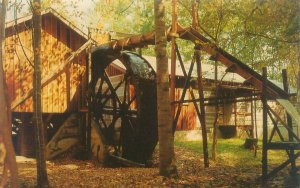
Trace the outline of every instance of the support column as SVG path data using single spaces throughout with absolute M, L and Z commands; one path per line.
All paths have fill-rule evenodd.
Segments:
M 263 138 L 262 157 L 262 178 L 265 183 L 267 179 L 268 170 L 267 157 L 267 152 L 268 132 L 268 128 L 267 123 L 268 125 L 267 116 L 267 109 L 268 111 L 267 102 L 267 69 L 268 68 L 264 67 L 262 77 L 263 75 L 263 84 L 262 95 L 263 113 Z
M 197 49 L 195 49 L 195 56 L 197 68 L 197 74 L 198 86 L 198 90 L 200 102 L 200 113 L 201 111 L 200 120 L 202 132 L 203 145 L 204 163 L 205 167 L 209 167 L 208 155 L 207 140 L 207 135 L 206 126 L 205 115 L 204 96 L 203 90 L 202 75 L 202 70 L 200 56 L 200 51 Z
M 86 144 L 87 158 L 90 158 L 91 154 L 91 98 L 90 94 L 92 93 L 87 94 L 89 95 L 87 101 L 88 99 L 88 105 L 87 122 L 86 138 L 87 138 Z M 88 60 L 86 68 L 87 74 L 87 87 L 88 85 L 88 84 L 91 80 L 91 65 L 92 61 L 91 54 L 91 44 L 88 49 Z M 91 37 L 91 33 L 89 28 L 88 32 L 88 36 L 89 40 Z
M 288 79 L 287 74 L 287 70 L 285 69 L 283 69 L 282 72 L 283 85 L 284 89 L 288 94 L 289 92 Z M 294 155 L 295 155 L 294 150 L 290 150 L 290 154 L 289 157 L 291 160 L 291 172 L 294 173 L 296 172 L 296 165 Z M 286 113 L 287 119 L 287 124 L 289 128 L 290 128 L 292 132 L 293 131 L 292 118 L 288 113 Z M 293 137 L 291 132 L 289 130 L 288 133 L 289 141 L 291 142 L 293 141 Z
M 204 161 L 204 165 L 205 167 L 209 167 L 208 153 L 207 140 L 207 135 L 206 126 L 205 115 L 204 96 L 203 90 L 202 75 L 202 69 L 200 55 L 200 49 L 198 49 L 195 47 L 194 55 L 195 57 L 197 68 L 198 91 L 199 95 L 200 105 L 200 119 L 202 134 Z M 193 26 L 198 32 L 199 28 L 199 24 L 198 19 L 199 17 L 198 12 L 198 8 L 199 2 L 195 0 L 194 0 L 192 6 L 192 10 L 193 18 L 192 23 L 193 21 Z
M 250 108 L 251 118 L 251 125 L 250 134 L 250 138 L 254 138 L 254 122 L 253 113 L 254 109 L 253 111 L 254 106 L 253 108 L 254 104 L 253 106 L 253 97 L 251 92 L 251 99 L 250 97 L 251 104 Z

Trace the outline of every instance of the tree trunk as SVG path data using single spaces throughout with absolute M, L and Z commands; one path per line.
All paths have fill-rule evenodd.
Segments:
M 176 78 L 175 80 L 176 74 L 176 40 L 175 33 L 177 33 L 177 0 L 172 0 L 172 34 L 175 36 L 172 36 L 171 57 L 171 66 L 170 85 L 170 101 L 173 102 L 175 101 L 175 86 Z M 171 107 L 171 117 L 174 119 L 176 108 L 175 104 L 172 104 Z
M 168 177 L 177 177 L 177 170 L 174 149 L 174 137 L 172 127 L 171 106 L 169 94 L 169 84 L 168 63 L 168 59 L 166 55 L 167 38 L 166 37 L 164 17 L 165 12 L 165 8 L 162 0 L 154 0 L 155 26 L 155 46 L 157 66 L 157 90 L 158 124 L 159 148 L 159 155 L 160 165 L 159 163 L 160 171 L 160 175 Z
M 2 181 L 0 186 L 3 187 L 6 185 L 8 169 L 10 171 L 11 177 L 11 187 L 19 187 L 18 180 L 18 173 L 16 160 L 14 148 L 12 143 L 11 132 L 11 117 L 10 104 L 8 95 L 8 91 L 6 85 L 6 81 L 4 72 L 3 68 L 4 62 L 4 55 L 5 49 L 4 51 L 5 39 L 5 20 L 6 14 L 7 0 L 2 0 L 1 6 L 0 25 L 0 81 L 0 91 L 5 91 L 0 93 L 0 112 L 1 110 L 0 117 L 0 135 L 3 136 L 3 141 L 7 151 L 5 159 L 4 166 Z
M 297 105 L 298 113 L 300 113 L 300 64 L 299 66 L 298 74 L 298 78 L 297 82 L 298 80 L 297 87 Z M 300 124 L 297 125 L 298 131 L 298 135 L 300 133 L 299 126 L 300 128 Z M 300 58 L 300 55 L 299 56 Z M 300 63 L 300 60 L 299 61 Z
M 40 0 L 33 0 L 33 38 L 34 60 L 34 70 L 33 89 L 34 87 L 33 102 L 34 115 L 33 119 L 35 127 L 36 149 L 37 171 L 37 187 L 47 187 L 49 186 L 46 167 L 45 154 L 45 149 L 44 128 L 42 119 L 41 86 L 41 4 Z

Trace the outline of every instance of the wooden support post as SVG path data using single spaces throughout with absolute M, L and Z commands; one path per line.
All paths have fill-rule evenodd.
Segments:
M 86 138 L 87 138 L 86 146 L 87 154 L 87 158 L 89 159 L 91 155 L 91 117 L 91 110 L 92 112 L 91 105 L 91 98 L 92 97 L 88 96 L 88 106 L 87 123 L 87 134 Z M 91 52 L 91 44 L 88 49 L 88 60 L 86 70 L 88 73 L 87 72 L 88 80 L 87 78 L 88 83 L 90 82 L 91 78 L 91 59 L 92 61 Z M 88 29 L 88 36 L 90 40 L 91 34 L 90 29 Z
M 268 178 L 272 177 L 276 174 L 281 170 L 286 167 L 289 163 L 291 163 L 292 160 L 296 160 L 300 155 L 300 152 L 297 153 L 292 157 L 287 160 L 283 163 L 271 171 L 267 176 L 267 178 Z
M 215 101 L 214 99 L 215 105 L 215 118 L 213 126 L 212 150 L 212 160 L 216 161 L 217 157 L 217 131 L 218 125 L 217 127 L 218 119 L 219 108 L 218 105 L 218 73 L 218 65 L 216 60 L 215 62 L 215 94 Z
M 173 133 L 175 133 L 175 131 L 177 124 L 180 113 L 181 112 L 182 104 L 184 101 L 184 100 L 187 90 L 190 86 L 190 81 L 191 77 L 195 62 L 195 58 L 193 57 L 189 70 L 188 75 L 184 74 L 186 78 L 185 77 L 185 81 L 183 89 L 179 103 L 180 103 L 176 112 L 173 122 Z
M 237 125 L 237 103 L 238 102 L 234 101 L 234 111 L 235 119 L 234 117 L 235 125 L 236 127 Z
M 288 79 L 287 74 L 287 70 L 285 69 L 282 70 L 283 85 L 285 92 L 289 93 Z M 292 119 L 290 115 L 287 113 L 286 112 L 287 118 L 287 124 L 288 126 L 291 130 L 292 131 L 288 131 L 289 142 L 290 140 L 292 143 L 293 139 L 294 141 L 292 133 L 290 132 L 293 131 Z M 296 173 L 297 169 L 296 171 L 296 165 L 294 157 L 295 153 L 295 151 L 294 150 L 290 150 L 290 153 L 289 158 L 291 158 L 291 169 L 292 167 L 291 171 L 292 173 Z
M 175 100 L 175 85 L 176 79 L 175 81 L 176 73 L 176 41 L 177 23 L 177 0 L 172 0 L 172 35 L 171 44 L 172 42 L 171 51 L 171 67 L 170 86 L 170 91 L 171 109 L 171 116 L 174 120 L 175 110 L 176 108 L 174 103 L 173 103 Z
M 202 70 L 200 56 L 200 51 L 197 49 L 195 49 L 195 56 L 197 68 L 197 74 L 198 86 L 198 90 L 200 102 L 200 110 L 201 114 L 200 119 L 202 134 L 204 160 L 204 163 L 205 167 L 209 167 L 208 153 L 207 142 L 207 135 L 206 126 L 205 115 L 204 96 L 203 90 L 202 75 Z
M 52 81 L 58 77 L 74 59 L 76 57 L 92 43 L 92 40 L 88 40 L 85 44 L 81 46 L 78 50 L 70 55 L 66 61 L 59 65 L 55 71 L 49 75 L 46 76 L 42 79 L 41 84 L 41 88 L 43 88 L 47 85 Z M 30 89 L 27 93 L 18 100 L 11 104 L 11 108 L 12 110 L 17 107 L 27 99 L 31 97 L 33 94 L 33 89 Z
M 70 104 L 71 102 L 71 81 L 70 77 L 71 79 L 70 69 L 70 65 L 67 65 L 65 71 L 66 75 L 65 73 L 66 77 L 66 86 L 67 100 L 66 98 L 67 102 L 66 100 L 67 106 L 67 111 L 69 112 L 71 108 Z
M 258 135 L 257 122 L 257 110 L 256 112 L 257 106 L 257 102 L 258 101 L 254 100 L 254 122 L 255 134 L 255 138 L 258 139 Z
M 267 116 L 268 115 L 267 112 L 268 109 L 267 104 L 267 69 L 265 66 L 263 69 L 263 75 L 262 73 L 263 79 L 262 95 L 263 113 L 263 138 L 262 157 L 262 178 L 265 183 L 267 179 L 268 170 L 267 155 L 267 150 L 268 132 L 268 128 L 267 123 L 268 125 Z
M 258 135 L 257 122 L 257 110 L 256 112 L 257 106 L 257 101 L 253 98 L 254 96 L 252 93 L 252 100 L 254 100 L 254 124 L 255 134 L 255 138 L 258 139 Z M 258 144 L 256 144 L 254 152 L 254 156 L 256 157 L 257 156 L 257 152 Z
M 251 124 L 250 137 L 253 138 L 254 138 L 254 125 L 253 110 L 253 97 L 251 94 L 251 104 L 250 108 L 251 114 Z
M 82 131 L 81 133 L 82 137 L 81 142 L 85 149 L 86 151 L 86 135 L 87 121 L 88 123 L 87 118 L 87 109 L 83 110 L 81 110 L 81 131 Z
M 194 54 L 196 62 L 197 68 L 198 91 L 199 95 L 200 103 L 200 110 L 201 114 L 200 119 L 202 134 L 204 161 L 204 165 L 205 167 L 209 167 L 208 153 L 207 140 L 207 135 L 205 118 L 205 114 L 204 97 L 202 79 L 202 71 L 200 55 L 200 51 L 195 45 L 195 49 Z M 199 25 L 198 18 L 199 20 L 198 10 L 199 2 L 195 0 L 194 0 L 192 4 L 192 23 L 194 28 L 198 31 L 199 29 Z

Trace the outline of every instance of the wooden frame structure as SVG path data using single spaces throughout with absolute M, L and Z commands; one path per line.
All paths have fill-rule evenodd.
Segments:
M 184 28 L 177 24 L 173 24 L 173 29 L 169 28 L 165 31 L 169 40 L 173 41 L 171 81 L 172 89 L 176 84 L 174 81 L 175 73 L 174 69 L 176 65 L 174 59 L 178 58 L 183 74 L 184 81 L 182 94 L 179 101 L 172 100 L 172 104 L 178 108 L 173 107 L 174 119 L 174 131 L 180 114 L 183 103 L 193 103 L 198 117 L 201 123 L 203 140 L 204 166 L 209 166 L 208 158 L 204 105 L 216 104 L 221 103 L 223 99 L 216 96 L 216 100 L 213 102 L 206 100 L 203 95 L 202 70 L 200 56 L 200 52 L 204 52 L 211 55 L 211 59 L 218 61 L 227 67 L 227 72 L 233 72 L 238 74 L 244 78 L 246 82 L 256 88 L 255 93 L 251 93 L 248 99 L 241 99 L 250 101 L 257 100 L 261 97 L 264 106 L 263 117 L 263 161 L 262 172 L 264 180 L 274 175 L 289 164 L 291 164 L 293 173 L 297 171 L 295 160 L 300 156 L 300 152 L 295 153 L 295 150 L 300 150 L 299 138 L 292 130 L 291 116 L 287 114 L 287 123 L 268 105 L 268 100 L 284 99 L 286 103 L 289 103 L 288 85 L 285 78 L 285 89 L 283 90 L 276 85 L 266 79 L 266 69 L 262 76 L 246 65 L 210 41 L 198 32 L 192 27 Z M 74 93 L 78 84 L 86 84 L 80 88 L 81 95 L 78 94 L 78 99 L 84 98 L 89 75 L 91 70 L 88 63 L 86 63 L 86 55 L 85 51 L 94 41 L 80 32 L 68 22 L 62 20 L 64 28 L 70 28 L 82 38 L 81 44 L 72 44 L 70 37 L 72 35 L 70 32 L 62 33 L 58 27 L 51 27 L 47 28 L 47 24 L 53 23 L 46 20 L 43 23 L 43 27 L 51 33 L 53 31 L 62 41 L 61 48 L 74 46 L 74 49 L 65 53 L 60 62 L 56 62 L 55 70 L 50 69 L 50 63 L 46 66 L 48 73 L 42 80 L 42 85 L 53 91 L 54 83 L 50 88 L 49 84 L 54 81 L 59 84 L 60 73 L 65 72 L 65 82 L 69 84 L 66 89 L 69 93 L 72 88 L 70 85 L 70 68 L 72 62 L 75 61 L 79 64 L 84 66 L 84 70 L 80 71 L 79 76 L 85 72 L 85 76 L 82 77 L 82 83 L 76 82 Z M 131 50 L 137 48 L 142 48 L 148 45 L 154 45 L 155 41 L 155 36 L 154 32 L 150 32 L 110 42 L 101 46 L 109 50 L 119 52 L 123 50 Z M 195 52 L 188 71 L 186 71 L 180 52 L 179 48 L 176 43 L 177 39 L 187 40 L 193 43 Z M 267 151 L 272 149 L 285 150 L 289 157 L 286 161 L 272 171 L 268 173 Z M 13 109 L 17 108 L 20 104 L 28 102 L 32 94 L 32 89 L 26 87 L 13 96 L 14 100 L 12 104 Z M 30 26 L 25 24 L 30 23 L 30 18 L 25 18 L 13 23 L 6 25 L 12 36 L 19 31 L 27 31 Z M 70 108 L 69 112 L 81 112 L 88 113 L 83 109 L 85 101 L 81 100 L 76 108 Z M 289 138 L 286 140 L 282 137 L 277 123 L 281 123 L 287 129 Z M 87 134 L 87 140 L 84 138 L 88 147 L 90 146 L 90 125 L 91 117 L 87 116 Z M 10 83 L 13 79 L 15 72 L 7 75 L 10 90 L 15 94 L 15 83 Z M 50 115 L 45 119 L 51 119 L 54 113 L 65 113 L 67 108 L 63 108 L 56 110 L 49 110 Z M 269 116 L 274 126 L 268 139 L 267 115 Z M 281 141 L 276 143 L 272 142 L 275 133 L 278 133 Z M 13 63 L 13 68 L 25 68 L 20 65 L 18 66 L 13 57 L 9 57 Z M 31 109 L 26 109 L 27 103 L 25 107 L 17 110 L 18 113 L 27 112 L 31 113 Z M 192 80 L 192 72 L 195 67 L 197 68 L 197 80 Z M 43 15 L 52 14 L 56 17 L 61 18 L 55 11 L 50 12 L 45 12 Z M 71 94 L 62 92 L 68 102 L 71 98 Z M 191 86 L 195 86 L 198 90 L 198 99 Z M 185 100 L 185 96 L 189 92 L 193 99 Z M 239 101 L 236 96 L 229 99 L 233 102 Z M 11 49 L 7 49 L 11 54 L 15 52 Z M 7 65 L 6 70 L 9 70 L 11 65 Z M 23 69 L 18 69 L 21 74 Z M 50 33 L 48 37 L 53 37 Z M 76 58 L 79 54 L 81 58 Z M 89 59 L 91 58 L 91 54 L 89 54 Z M 44 46 L 49 47 L 50 44 Z M 31 83 L 30 79 L 27 83 Z M 286 78 L 286 75 L 282 77 Z
M 296 165 L 296 159 L 300 157 L 300 139 L 298 135 L 294 133 L 293 128 L 292 121 L 292 117 L 287 110 L 286 115 L 286 120 L 282 119 L 278 113 L 273 109 L 272 109 L 268 103 L 270 97 L 267 93 L 266 88 L 268 88 L 267 75 L 267 68 L 263 68 L 263 90 L 262 94 L 263 114 L 263 137 L 262 160 L 262 179 L 264 183 L 270 178 L 272 177 L 285 167 L 290 164 L 291 166 L 291 174 L 296 174 L 299 169 Z M 268 171 L 268 150 L 285 150 L 287 154 L 288 159 L 281 164 L 270 171 Z M 288 87 L 287 74 L 286 70 L 283 70 L 282 74 L 284 90 L 288 93 L 289 89 Z M 287 138 L 285 138 L 282 132 L 277 125 L 282 124 L 284 128 L 288 133 Z M 284 98 L 276 100 L 281 104 L 285 104 L 283 103 L 289 104 L 289 97 Z M 268 129 L 268 117 L 270 118 L 273 126 L 270 135 Z M 275 133 L 279 134 L 278 135 L 279 139 L 277 142 L 274 137 Z M 299 152 L 295 153 L 296 149 Z
M 202 51 L 211 55 L 210 59 L 213 59 L 220 62 L 227 67 L 227 71 L 237 73 L 246 80 L 246 82 L 253 86 L 256 90 L 251 91 L 247 98 L 241 100 L 244 101 L 250 101 L 262 99 L 266 96 L 271 100 L 282 99 L 288 99 L 289 95 L 288 92 L 282 89 L 256 72 L 248 66 L 225 51 L 217 46 L 202 35 L 193 28 L 192 27 L 184 28 L 177 24 L 177 28 L 176 33 L 172 33 L 171 28 L 168 28 L 166 31 L 169 41 L 174 37 L 190 41 L 195 44 L 195 51 Z M 207 104 L 206 99 L 202 98 L 200 92 L 200 98 L 196 98 L 195 95 L 191 89 L 191 73 L 196 63 L 198 72 L 197 73 L 198 77 L 197 86 L 198 90 L 203 91 L 203 87 L 201 82 L 199 82 L 201 77 L 201 64 L 200 60 L 196 55 L 192 60 L 188 71 L 185 70 L 181 56 L 175 41 L 175 49 L 184 77 L 184 85 L 181 97 L 179 101 L 172 101 L 172 104 L 178 104 L 178 107 L 174 117 L 174 127 L 176 126 L 176 122 L 180 113 L 180 107 L 183 103 L 190 102 L 194 104 L 200 123 L 204 115 L 201 111 L 198 104 L 200 101 L 200 107 Z M 106 44 L 106 48 L 116 51 L 127 50 L 131 50 L 137 48 L 141 48 L 148 45 L 153 45 L 155 40 L 154 31 L 110 42 Z M 282 143 L 278 144 L 268 144 L 267 149 L 277 148 L 279 149 L 294 150 L 300 147 L 298 141 L 291 144 Z M 293 156 L 293 152 L 290 152 L 290 159 L 271 173 L 274 174 L 288 164 L 295 160 L 296 157 L 300 156 L 299 152 Z M 265 178 L 269 177 L 265 170 L 267 166 L 266 158 L 264 158 L 263 165 L 263 177 Z M 185 100 L 184 97 L 188 91 L 192 96 L 192 100 Z M 263 139 L 267 140 L 267 131 L 265 127 L 263 130 Z M 264 142 L 263 156 L 267 155 L 266 143 Z M 204 150 L 204 158 L 208 159 L 205 149 Z M 238 101 L 241 99 L 232 98 L 231 101 Z M 294 134 L 290 133 L 295 141 L 296 139 Z M 208 160 L 205 160 L 205 166 L 208 166 Z M 205 130 L 205 125 L 201 124 L 203 130 Z M 204 148 L 207 147 L 207 143 L 204 142 Z M 204 134 L 204 138 L 206 135 L 206 131 L 202 131 Z M 268 109 L 268 113 L 272 113 L 272 111 Z M 264 120 L 264 126 L 266 126 L 266 122 Z M 271 107 L 264 107 L 269 109 Z M 212 103 L 218 103 L 216 101 Z
M 81 115 L 76 122 L 78 123 L 73 130 L 69 129 L 64 129 L 65 134 L 58 136 L 55 140 L 56 144 L 53 150 L 60 149 L 64 147 L 60 147 L 58 143 L 64 140 L 73 139 L 78 140 L 86 145 L 88 141 L 85 133 L 87 124 L 86 119 L 87 108 L 86 99 L 87 88 L 89 80 L 89 74 L 88 49 L 97 42 L 91 38 L 91 36 L 82 31 L 66 19 L 53 9 L 50 8 L 42 11 L 42 87 L 43 117 L 45 126 L 47 126 L 47 141 L 51 142 L 52 138 L 71 116 L 77 113 Z M 34 130 L 31 122 L 33 109 L 32 108 L 32 95 L 33 91 L 32 86 L 32 74 L 33 70 L 32 63 L 33 59 L 32 40 L 32 15 L 27 15 L 6 23 L 5 27 L 6 31 L 6 48 L 6 59 L 4 67 L 10 98 L 12 101 L 11 105 L 13 121 L 13 126 L 15 145 L 18 154 L 30 157 L 34 156 L 33 138 Z M 111 76 L 119 73 L 121 71 L 114 65 L 109 67 L 108 74 Z

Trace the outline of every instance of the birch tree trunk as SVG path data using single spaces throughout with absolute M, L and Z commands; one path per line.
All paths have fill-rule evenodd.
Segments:
M 34 115 L 33 119 L 35 127 L 36 149 L 37 171 L 37 187 L 49 187 L 46 165 L 45 156 L 45 150 L 44 127 L 42 119 L 42 112 L 41 89 L 41 33 L 41 0 L 33 0 L 33 38 L 34 60 L 34 66 L 33 93 L 33 103 Z
M 5 22 L 6 14 L 7 0 L 2 0 L 1 4 L 0 27 L 0 92 L 0 107 L 0 134 L 3 138 L 4 145 L 7 151 L 4 163 L 4 167 L 1 185 L 0 186 L 3 187 L 6 185 L 8 174 L 8 170 L 10 171 L 11 187 L 18 187 L 18 173 L 16 160 L 14 148 L 12 143 L 11 130 L 11 117 L 10 104 L 8 95 L 8 91 L 6 85 L 6 81 L 3 67 L 4 63 L 4 55 L 5 49 L 4 51 L 5 41 Z
M 168 59 L 166 53 L 167 39 L 166 37 L 164 15 L 165 13 L 165 8 L 162 0 L 154 0 L 155 24 L 155 45 L 157 68 L 157 91 L 158 125 L 159 147 L 159 161 L 160 175 L 168 177 L 177 177 L 177 170 L 175 157 L 174 150 L 174 138 L 172 126 L 171 107 L 169 92 L 169 84 L 168 63 Z

